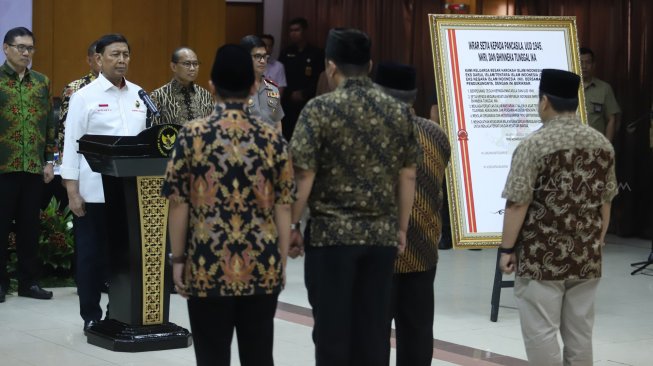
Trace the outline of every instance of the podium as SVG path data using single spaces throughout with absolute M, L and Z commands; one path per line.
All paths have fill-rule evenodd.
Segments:
M 79 153 L 83 154 L 93 171 L 101 173 L 105 198 L 110 269 L 109 308 L 107 318 L 90 327 L 86 334 L 88 343 L 114 351 L 136 352 L 189 347 L 193 342 L 188 330 L 169 322 L 169 306 L 171 282 L 171 269 L 166 260 L 169 245 L 167 235 L 168 201 L 160 195 L 164 172 L 178 132 L 181 125 L 156 125 L 145 130 L 136 136 L 84 135 L 79 141 Z

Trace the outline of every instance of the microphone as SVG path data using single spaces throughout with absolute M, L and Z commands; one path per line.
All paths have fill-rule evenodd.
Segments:
M 145 104 L 147 108 L 151 113 L 153 116 L 157 117 L 161 116 L 159 111 L 152 100 L 146 92 L 142 89 L 138 90 L 138 94 L 140 98 Z

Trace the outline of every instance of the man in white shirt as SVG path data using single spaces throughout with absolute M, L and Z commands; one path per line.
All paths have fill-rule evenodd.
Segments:
M 61 166 L 61 175 L 64 180 L 69 200 L 69 206 L 74 215 L 75 238 L 77 247 L 76 268 L 76 276 L 80 306 L 80 314 L 84 321 L 84 331 L 103 317 L 100 302 L 104 270 L 108 264 L 106 260 L 107 256 L 104 197 L 101 174 L 93 172 L 85 158 L 80 154 L 72 152 L 78 151 L 78 140 L 85 134 L 134 136 L 146 128 L 146 107 L 137 94 L 141 87 L 130 82 L 125 79 L 130 59 L 130 47 L 124 36 L 117 34 L 108 34 L 98 40 L 95 55 L 101 67 L 101 72 L 97 79 L 75 93 L 71 98 L 67 120 L 64 147 L 66 153 Z

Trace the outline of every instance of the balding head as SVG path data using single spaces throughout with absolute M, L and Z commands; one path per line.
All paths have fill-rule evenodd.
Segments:
M 186 86 L 195 81 L 198 75 L 199 69 L 199 61 L 197 55 L 192 49 L 185 47 L 180 47 L 174 51 L 171 57 L 171 67 L 175 79 L 182 84 Z

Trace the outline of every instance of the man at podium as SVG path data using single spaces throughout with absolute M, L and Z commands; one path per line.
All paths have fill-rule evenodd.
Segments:
M 69 200 L 69 206 L 74 215 L 74 231 L 77 248 L 76 269 L 76 277 L 80 306 L 80 314 L 84 321 L 84 331 L 102 318 L 102 310 L 100 306 L 101 290 L 103 285 L 107 254 L 104 196 L 101 174 L 92 171 L 87 161 L 78 151 L 78 140 L 85 134 L 105 135 L 134 136 L 146 128 L 146 105 L 139 97 L 138 92 L 142 88 L 125 79 L 130 59 L 130 47 L 126 38 L 119 34 L 109 34 L 98 39 L 96 47 L 96 57 L 101 67 L 101 71 L 98 78 L 74 94 L 71 99 L 68 113 L 64 143 L 65 156 L 62 162 L 61 175 L 64 180 Z

